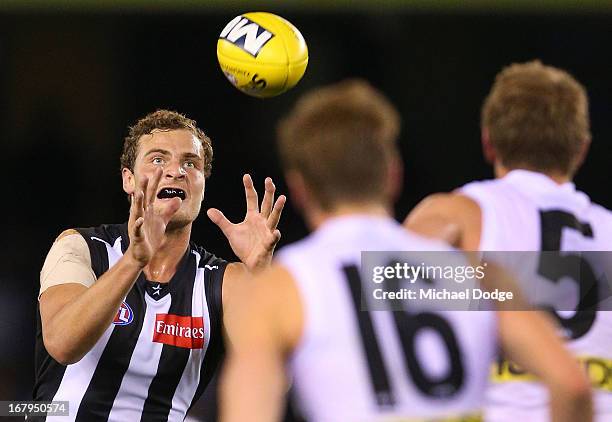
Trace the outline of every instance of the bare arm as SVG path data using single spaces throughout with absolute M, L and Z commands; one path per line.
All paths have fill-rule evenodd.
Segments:
M 77 283 L 70 283 L 53 286 L 46 290 L 40 298 L 40 311 L 42 323 L 43 339 L 48 352 L 58 362 L 65 365 L 77 362 L 92 348 L 111 323 L 119 308 L 122 301 L 128 293 L 141 270 L 141 265 L 127 254 L 118 261 L 116 265 L 99 278 L 93 286 L 89 288 Z
M 518 364 L 529 372 L 537 376 L 549 389 L 551 401 L 551 414 L 553 422 L 591 421 L 593 416 L 592 403 L 590 385 L 585 373 L 579 366 L 575 359 L 566 349 L 556 332 L 552 323 L 542 312 L 534 311 L 503 311 L 498 313 L 500 336 L 503 349 L 507 357 Z
M 180 206 L 180 198 L 175 198 L 161 211 L 155 211 L 153 205 L 162 171 L 158 171 L 150 184 L 145 177 L 132 199 L 128 228 L 130 240 L 130 245 L 121 259 L 89 288 L 66 279 L 64 284 L 51 287 L 44 292 L 40 299 L 40 311 L 42 324 L 43 340 L 48 352 L 54 359 L 63 364 L 69 364 L 79 361 L 93 346 L 111 323 L 120 306 L 121 302 L 130 290 L 141 271 L 149 261 L 159 246 L 164 235 L 167 223 Z
M 593 416 L 590 384 L 585 373 L 563 343 L 555 328 L 555 323 L 544 311 L 530 310 L 528 303 L 522 294 L 514 277 L 504 267 L 490 261 L 482 285 L 489 290 L 497 288 L 503 291 L 513 291 L 514 299 L 505 303 L 497 301 L 498 330 L 502 349 L 506 357 L 537 377 L 549 389 L 551 418 L 552 422 L 591 421 Z M 466 254 L 475 263 L 476 254 Z
M 407 229 L 427 237 L 437 238 L 458 248 L 466 250 L 477 250 L 480 242 L 481 222 L 481 211 L 477 203 L 464 195 L 453 193 L 441 193 L 428 196 L 415 207 L 406 218 L 403 224 Z
M 252 276 L 269 268 L 275 246 L 280 238 L 280 232 L 277 228 L 286 199 L 283 194 L 274 202 L 275 186 L 271 178 L 266 178 L 264 196 L 260 207 L 258 203 L 258 196 L 250 175 L 244 175 L 243 180 L 247 210 L 244 222 L 237 224 L 233 224 L 217 209 L 209 209 L 208 214 L 212 221 L 217 224 L 229 241 L 232 248 L 241 261 L 228 264 L 223 276 L 222 295 L 222 303 L 225 315 L 229 310 L 231 301 L 250 283 Z M 224 333 L 227 340 L 232 341 L 224 324 Z
M 295 286 L 288 272 L 281 267 L 275 266 L 250 282 L 251 286 L 240 291 L 232 300 L 225 316 L 227 330 L 231 338 L 231 345 L 222 379 L 221 390 L 221 422 L 242 422 L 247 420 L 251 422 L 276 421 L 280 420 L 283 400 L 287 385 L 284 369 L 285 361 L 299 340 L 302 328 L 302 306 Z

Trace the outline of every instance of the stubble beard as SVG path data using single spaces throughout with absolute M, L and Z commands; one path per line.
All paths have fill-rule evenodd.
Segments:
M 183 210 L 182 206 L 174 215 L 170 220 L 166 227 L 166 232 L 170 232 L 179 230 L 183 229 L 193 223 L 197 219 L 200 210 L 199 206 L 197 210 Z

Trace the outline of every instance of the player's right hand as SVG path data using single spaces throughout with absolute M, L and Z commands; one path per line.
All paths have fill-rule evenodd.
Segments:
M 130 239 L 130 244 L 126 253 L 136 260 L 142 267 L 146 266 L 160 246 L 163 239 L 168 222 L 180 207 L 182 200 L 177 197 L 170 199 L 168 204 L 163 207 L 154 207 L 159 184 L 163 171 L 158 167 L 151 180 L 145 175 L 139 182 L 132 196 L 128 226 L 128 231 Z

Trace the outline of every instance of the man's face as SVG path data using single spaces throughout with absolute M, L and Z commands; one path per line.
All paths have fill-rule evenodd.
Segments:
M 204 161 L 204 154 L 202 144 L 190 131 L 182 129 L 175 130 L 155 130 L 150 134 L 142 136 L 139 141 L 137 155 L 135 160 L 133 173 L 128 169 L 123 169 L 122 175 L 124 191 L 129 194 L 134 193 L 135 187 L 139 185 L 141 179 L 145 176 L 151 181 L 157 168 L 162 168 L 162 173 L 154 203 L 155 209 L 159 210 L 167 206 L 171 198 L 178 195 L 182 200 L 181 206 L 169 223 L 168 228 L 178 228 L 192 223 L 198 216 L 204 195 L 205 179 L 203 171 Z

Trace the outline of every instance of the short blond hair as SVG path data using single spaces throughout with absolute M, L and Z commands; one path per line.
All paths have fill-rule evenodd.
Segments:
M 481 119 L 481 126 L 488 131 L 490 140 L 502 164 L 508 168 L 524 168 L 545 172 L 560 172 L 564 174 L 573 175 L 579 164 L 579 158 L 584 145 L 591 137 L 590 130 L 587 93 L 584 87 L 566 71 L 551 66 L 547 66 L 536 60 L 527 63 L 513 64 L 503 69 L 496 77 L 494 84 L 483 105 Z
M 313 90 L 301 98 L 289 114 L 278 126 L 278 145 L 284 170 L 294 170 L 301 174 L 322 207 L 328 209 L 341 201 L 360 202 L 374 200 L 385 200 L 387 177 L 392 156 L 399 154 L 396 144 L 400 126 L 400 119 L 397 111 L 385 96 L 363 80 L 353 79 Z

